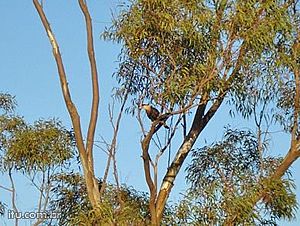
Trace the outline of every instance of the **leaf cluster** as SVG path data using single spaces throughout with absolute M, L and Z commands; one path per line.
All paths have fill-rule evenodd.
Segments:
M 74 151 L 74 139 L 68 130 L 63 127 L 60 121 L 54 119 L 46 120 L 38 120 L 32 125 L 27 124 L 23 119 L 17 116 L 4 116 L 0 116 L 0 144 L 2 159 L 1 164 L 2 170 L 6 170 L 9 168 L 14 168 L 29 173 L 32 171 L 44 171 L 47 169 L 59 166 L 63 166 L 67 161 L 73 157 Z
M 264 198 L 265 212 L 273 216 L 274 219 L 280 219 L 284 218 L 288 220 L 291 220 L 295 218 L 295 213 L 298 207 L 296 197 L 295 190 L 295 186 L 292 180 L 286 179 L 281 179 L 279 180 L 270 180 L 264 182 L 266 196 L 265 194 Z
M 115 186 L 110 184 L 106 184 L 105 191 L 101 199 L 101 204 L 99 209 L 93 209 L 88 200 L 84 179 L 80 174 L 74 173 L 68 174 L 57 174 L 53 179 L 53 187 L 52 191 L 55 197 L 50 204 L 51 211 L 55 211 L 62 214 L 58 222 L 54 222 L 54 225 L 93 225 L 97 224 L 104 225 L 110 225 L 114 224 L 121 225 L 147 225 L 150 219 L 148 209 L 148 198 L 147 194 L 138 192 L 131 187 L 123 186 L 119 189 Z M 99 180 L 99 190 L 103 184 L 101 180 Z
M 194 151 L 191 164 L 187 168 L 187 180 L 191 187 L 184 198 L 179 204 L 176 209 L 177 212 L 178 222 L 194 225 L 225 225 L 230 223 L 247 225 L 262 224 L 267 222 L 275 224 L 277 220 L 283 218 L 292 219 L 297 206 L 292 179 L 288 178 L 276 181 L 265 179 L 270 177 L 281 162 L 281 158 L 263 157 L 261 150 L 258 146 L 257 139 L 250 131 L 231 130 L 230 128 L 226 130 L 223 140 L 210 146 L 206 146 Z M 255 205 L 257 195 L 263 191 L 266 197 L 262 203 Z
M 118 40 L 124 42 L 124 47 L 121 57 L 120 69 L 117 75 L 118 80 L 129 88 L 132 94 L 145 95 L 145 97 L 162 104 L 170 102 L 172 105 L 176 102 L 183 101 L 187 95 L 192 95 L 201 78 L 206 77 L 205 65 L 207 60 L 205 60 L 211 41 L 211 37 L 208 31 L 211 29 L 212 19 L 211 13 L 201 2 L 193 1 L 173 1 L 164 0 L 160 1 L 134 1 L 128 11 L 123 11 L 112 27 L 104 33 L 104 38 L 109 39 Z
M 12 112 L 15 108 L 17 104 L 15 98 L 11 95 L 7 93 L 0 93 L 0 109 L 4 110 L 4 112 L 9 113 L 7 112 Z
M 171 109 L 177 104 L 181 106 L 205 94 L 207 98 L 214 98 L 218 92 L 228 89 L 226 80 L 232 75 L 235 81 L 230 88 L 234 90 L 233 94 L 238 96 L 235 101 L 243 102 L 247 97 L 251 97 L 252 93 L 243 88 L 251 83 L 253 89 L 260 90 L 260 83 L 256 83 L 255 77 L 264 77 L 269 81 L 274 83 L 278 77 L 274 76 L 267 76 L 276 74 L 275 62 L 278 62 L 278 37 L 289 38 L 294 29 L 290 11 L 292 4 L 285 1 L 277 1 L 269 0 L 261 2 L 256 0 L 246 1 L 213 1 L 199 0 L 191 1 L 177 0 L 173 1 L 167 0 L 154 1 L 150 0 L 136 0 L 131 2 L 130 6 L 126 7 L 114 21 L 114 25 L 105 31 L 103 38 L 122 42 L 124 46 L 120 56 L 120 66 L 116 76 L 121 85 L 120 91 L 129 89 L 133 97 L 140 101 L 145 99 L 163 107 Z M 265 89 L 267 96 L 271 94 L 273 90 Z

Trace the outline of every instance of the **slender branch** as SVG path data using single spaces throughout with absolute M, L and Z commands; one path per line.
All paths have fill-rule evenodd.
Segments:
M 186 113 L 184 113 L 183 116 L 183 125 L 182 123 L 183 131 L 183 139 L 185 139 L 187 135 L 187 124 Z
M 19 212 L 17 207 L 16 204 L 16 191 L 14 181 L 12 175 L 12 168 L 9 168 L 8 172 L 9 178 L 11 185 L 12 195 L 11 200 L 13 209 L 17 215 L 18 211 Z M 19 220 L 16 216 L 15 221 L 15 226 L 18 226 L 18 220 Z
M 93 38 L 93 34 L 91 18 L 86 4 L 84 0 L 78 0 L 78 2 L 83 13 L 85 18 L 87 35 L 87 48 L 89 59 L 91 71 L 92 89 L 92 103 L 90 119 L 87 137 L 86 149 L 87 151 L 89 160 L 92 165 L 93 163 L 92 151 L 93 145 L 94 137 L 98 115 L 99 101 L 100 97 L 99 96 L 99 92 L 98 75 L 94 49 Z
M 92 47 L 92 37 L 91 20 L 88 13 L 88 10 L 84 1 L 79 1 L 80 6 L 85 16 L 87 26 L 88 42 L 88 50 L 89 54 L 92 73 L 93 93 L 93 100 L 91 114 L 90 124 L 88 132 L 87 150 L 84 144 L 81 127 L 80 117 L 76 108 L 72 101 L 67 81 L 63 63 L 59 47 L 42 7 L 38 0 L 33 0 L 33 3 L 39 15 L 43 25 L 45 29 L 53 50 L 53 55 L 56 61 L 61 87 L 65 102 L 67 108 L 71 119 L 75 134 L 76 143 L 82 163 L 87 190 L 88 196 L 91 203 L 93 207 L 97 207 L 99 203 L 99 196 L 98 183 L 95 177 L 94 172 L 92 153 L 93 141 L 97 118 L 98 110 L 98 101 L 99 103 L 98 90 L 97 72 L 95 69 L 96 65 L 94 59 L 94 55 Z
M 47 185 L 45 189 L 46 195 L 44 199 L 44 204 L 43 211 L 45 212 L 50 198 L 50 194 L 51 188 L 51 186 L 52 188 L 51 183 L 50 168 L 48 168 L 47 175 Z
M 61 55 L 59 48 L 59 46 L 52 31 L 49 23 L 41 5 L 40 4 L 38 0 L 33 0 L 34 5 L 40 17 L 42 23 L 45 29 L 50 42 L 52 46 L 53 54 L 56 61 L 59 76 L 63 95 L 65 102 L 71 118 L 73 127 L 75 132 L 76 143 L 79 151 L 81 152 L 81 155 L 83 162 L 87 162 L 85 155 L 83 152 L 85 149 L 83 141 L 83 137 L 81 131 L 81 125 L 78 113 L 76 108 L 72 101 L 69 89 L 65 71 Z
M 43 176 L 42 183 L 39 190 L 40 190 L 40 195 L 38 208 L 38 212 L 40 212 L 45 213 L 46 211 L 50 196 L 51 185 L 50 180 L 50 168 L 48 168 L 47 173 L 47 180 L 46 177 L 45 172 L 43 172 Z M 33 226 L 37 226 L 39 225 L 47 219 L 42 217 L 38 219 L 37 220 L 33 225 Z M 42 206 L 42 201 L 44 197 L 44 201 Z
M 150 163 L 151 159 L 148 151 L 149 149 L 150 142 L 155 132 L 156 126 L 156 125 L 157 124 L 153 123 L 150 129 L 150 130 L 146 136 L 142 141 L 142 155 L 144 163 L 144 171 L 146 179 L 146 181 L 150 190 L 150 192 L 156 190 L 154 183 L 151 176 L 150 165 Z
M 163 154 L 166 149 L 171 145 L 171 142 L 177 130 L 177 126 L 178 126 L 181 120 L 181 117 L 179 117 L 170 135 L 167 139 L 165 144 L 163 148 L 162 146 L 160 150 L 156 155 L 155 160 L 152 164 L 154 177 L 154 183 L 156 189 L 158 186 L 158 163 L 160 158 Z
M 108 175 L 109 170 L 111 162 L 112 160 L 113 162 L 113 168 L 115 180 L 116 183 L 119 190 L 120 185 L 119 184 L 117 169 L 116 160 L 115 154 L 116 155 L 117 138 L 119 130 L 120 124 L 125 107 L 125 105 L 128 99 L 129 91 L 127 90 L 122 102 L 120 110 L 115 124 L 113 121 L 113 115 L 112 110 L 109 110 L 110 121 L 113 128 L 114 129 L 113 136 L 111 143 L 109 146 L 109 150 L 108 151 L 109 155 L 107 161 L 105 172 L 103 178 L 103 184 L 100 190 L 100 197 L 103 193 L 105 189 L 105 186 Z
M 175 124 L 174 128 L 172 129 L 171 133 L 166 142 L 164 146 L 164 148 L 163 146 L 159 152 L 156 157 L 156 161 L 155 161 L 157 164 L 159 157 L 160 159 L 160 157 L 169 146 L 170 145 L 173 138 L 177 130 L 177 128 L 179 124 L 181 121 L 182 117 L 179 117 Z
M 38 204 L 38 212 L 41 212 L 42 201 L 44 193 L 45 179 L 45 172 L 43 172 L 42 181 L 39 191 L 40 191 L 40 194 Z
M 96 126 L 98 117 L 99 99 L 100 99 L 99 92 L 98 75 L 96 62 L 94 49 L 93 38 L 93 32 L 91 18 L 90 14 L 85 1 L 83 0 L 78 0 L 81 10 L 85 18 L 86 25 L 87 39 L 87 48 L 89 59 L 91 71 L 92 89 L 92 104 L 90 116 L 90 120 L 88 129 L 86 146 L 86 150 L 88 161 L 89 173 L 92 174 L 90 183 L 93 183 L 92 191 L 94 202 L 98 203 L 100 196 L 98 182 L 95 177 L 94 174 L 93 148 L 94 139 Z
M 106 166 L 104 171 L 104 175 L 102 179 L 102 183 L 99 193 L 100 193 L 100 197 L 101 197 L 104 191 L 105 191 L 107 178 L 108 178 L 110 168 L 112 157 L 111 148 L 112 150 L 111 144 L 107 143 L 109 142 L 104 141 L 105 145 L 108 150 L 104 152 L 107 153 L 108 157 L 107 156 L 107 161 Z
M 0 188 L 1 188 L 9 192 L 13 192 L 13 190 L 1 185 L 0 184 Z

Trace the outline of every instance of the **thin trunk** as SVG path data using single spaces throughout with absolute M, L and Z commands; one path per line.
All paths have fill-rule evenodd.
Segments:
M 199 105 L 196 112 L 192 126 L 190 131 L 184 140 L 176 155 L 163 180 L 157 199 L 156 203 L 157 215 L 158 220 L 161 221 L 163 214 L 164 209 L 169 195 L 174 184 L 175 179 L 185 159 L 192 148 L 198 137 L 209 121 L 213 116 L 220 106 L 224 98 L 223 94 L 211 107 L 208 112 L 204 115 L 205 110 L 206 106 L 206 103 Z
M 87 144 L 88 152 L 84 144 L 81 126 L 80 117 L 76 108 L 76 107 L 72 101 L 71 95 L 69 89 L 65 71 L 61 55 L 58 44 L 52 31 L 50 25 L 41 5 L 38 0 L 33 0 L 33 3 L 40 17 L 42 23 L 45 29 L 51 45 L 53 51 L 53 55 L 55 59 L 57 67 L 62 91 L 66 106 L 70 116 L 74 130 L 77 149 L 78 149 L 83 169 L 84 176 L 87 189 L 87 193 L 92 206 L 96 208 L 99 204 L 99 197 L 98 183 L 95 177 L 94 173 L 92 153 L 92 146 L 94 134 L 95 127 L 97 118 L 98 106 L 97 102 L 99 101 L 96 90 L 98 86 L 97 85 L 97 73 L 96 75 L 92 66 L 92 68 L 93 96 L 93 100 L 91 117 Z M 87 30 L 90 29 L 88 32 L 88 40 L 90 39 L 89 35 L 91 35 L 91 28 L 88 28 L 92 24 L 87 24 Z M 91 62 L 91 65 L 94 65 L 94 62 Z M 91 49 L 90 45 L 88 48 Z
M 156 210 L 158 221 L 160 222 L 162 218 L 164 209 L 175 180 L 184 161 L 191 150 L 194 144 L 202 131 L 217 111 L 223 102 L 224 98 L 231 86 L 231 85 L 239 71 L 243 61 L 244 56 L 247 51 L 247 47 L 243 44 L 240 48 L 239 55 L 236 64 L 232 73 L 226 81 L 224 85 L 224 89 L 220 92 L 219 96 L 207 112 L 208 113 L 204 114 L 208 100 L 205 98 L 198 107 L 190 130 L 179 149 L 170 167 L 169 167 L 161 185 L 156 202 Z
M 87 50 L 89 58 L 90 66 L 91 70 L 92 92 L 92 104 L 90 116 L 90 120 L 88 129 L 86 147 L 86 151 L 88 162 L 89 172 L 92 174 L 91 177 L 93 185 L 90 189 L 92 189 L 93 198 L 98 205 L 100 198 L 100 194 L 99 190 L 98 181 L 94 174 L 93 150 L 95 131 L 98 117 L 99 103 L 100 98 L 99 93 L 98 75 L 96 62 L 94 50 L 93 37 L 93 32 L 90 14 L 85 1 L 83 0 L 78 0 L 80 7 L 85 18 L 86 25 L 87 41 Z

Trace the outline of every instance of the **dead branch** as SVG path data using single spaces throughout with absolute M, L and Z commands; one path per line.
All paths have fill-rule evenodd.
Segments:
M 117 168 L 116 158 L 117 140 L 120 125 L 123 113 L 124 113 L 125 105 L 128 99 L 129 91 L 127 90 L 121 104 L 121 107 L 116 121 L 114 124 L 113 117 L 113 112 L 110 108 L 109 111 L 109 115 L 111 124 L 114 131 L 113 132 L 113 137 L 111 143 L 106 147 L 110 147 L 108 151 L 109 155 L 107 160 L 105 172 L 103 178 L 103 182 L 102 186 L 100 190 L 100 195 L 103 194 L 104 190 L 105 190 L 105 186 L 109 171 L 111 163 L 112 160 L 113 162 L 113 172 L 116 184 L 118 189 L 120 189 L 120 185 L 118 177 Z

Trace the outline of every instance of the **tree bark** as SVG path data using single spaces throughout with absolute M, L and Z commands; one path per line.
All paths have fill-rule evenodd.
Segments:
M 88 162 L 89 170 L 92 174 L 91 177 L 93 184 L 91 189 L 93 190 L 92 193 L 96 202 L 100 202 L 100 193 L 99 189 L 98 182 L 94 174 L 93 148 L 96 125 L 98 117 L 99 103 L 100 98 L 99 94 L 99 90 L 98 75 L 96 62 L 95 57 L 93 39 L 93 33 L 91 19 L 87 6 L 84 0 L 78 0 L 78 2 L 85 18 L 86 23 L 87 41 L 87 49 L 90 65 L 91 70 L 92 92 L 92 104 L 90 116 L 90 120 L 88 129 L 86 145 L 86 151 Z
M 204 115 L 207 103 L 202 104 L 198 106 L 194 119 L 192 126 L 187 136 L 184 140 L 177 153 L 170 167 L 169 167 L 161 185 L 160 188 L 156 203 L 157 213 L 157 218 L 161 221 L 163 214 L 164 209 L 169 195 L 174 184 L 175 179 L 185 159 L 192 148 L 198 137 L 209 121 L 214 115 L 219 108 L 224 99 L 224 95 L 221 95 L 211 107 L 208 112 Z
M 217 111 L 221 105 L 226 95 L 238 73 L 242 64 L 244 56 L 247 51 L 247 47 L 245 45 L 241 45 L 239 55 L 232 73 L 226 81 L 225 81 L 223 89 L 220 93 L 218 97 L 210 108 L 205 115 L 205 110 L 207 106 L 208 100 L 204 99 L 198 107 L 195 114 L 191 129 L 177 152 L 177 153 L 166 173 L 160 188 L 156 201 L 156 211 L 158 222 L 162 221 L 163 213 L 164 209 L 175 180 L 184 161 L 191 150 L 193 146 L 200 134 Z
M 99 206 L 100 199 L 97 179 L 95 177 L 94 172 L 92 152 L 92 148 L 96 123 L 97 119 L 98 109 L 99 95 L 96 65 L 93 52 L 92 33 L 90 18 L 86 18 L 87 22 L 88 44 L 88 50 L 89 54 L 92 73 L 93 91 L 93 102 L 92 106 L 90 124 L 88 132 L 88 137 L 87 146 L 84 145 L 82 132 L 80 118 L 77 109 L 72 100 L 68 85 L 65 71 L 63 62 L 59 48 L 59 46 L 51 29 L 50 25 L 41 5 L 38 0 L 33 0 L 33 3 L 40 17 L 42 23 L 45 29 L 51 45 L 52 46 L 52 50 L 56 63 L 62 91 L 66 106 L 70 116 L 72 123 L 75 135 L 76 145 L 79 152 L 80 157 L 87 189 L 87 193 L 91 204 L 94 208 Z M 83 1 L 79 1 L 85 16 L 87 17 L 86 14 L 88 9 Z

